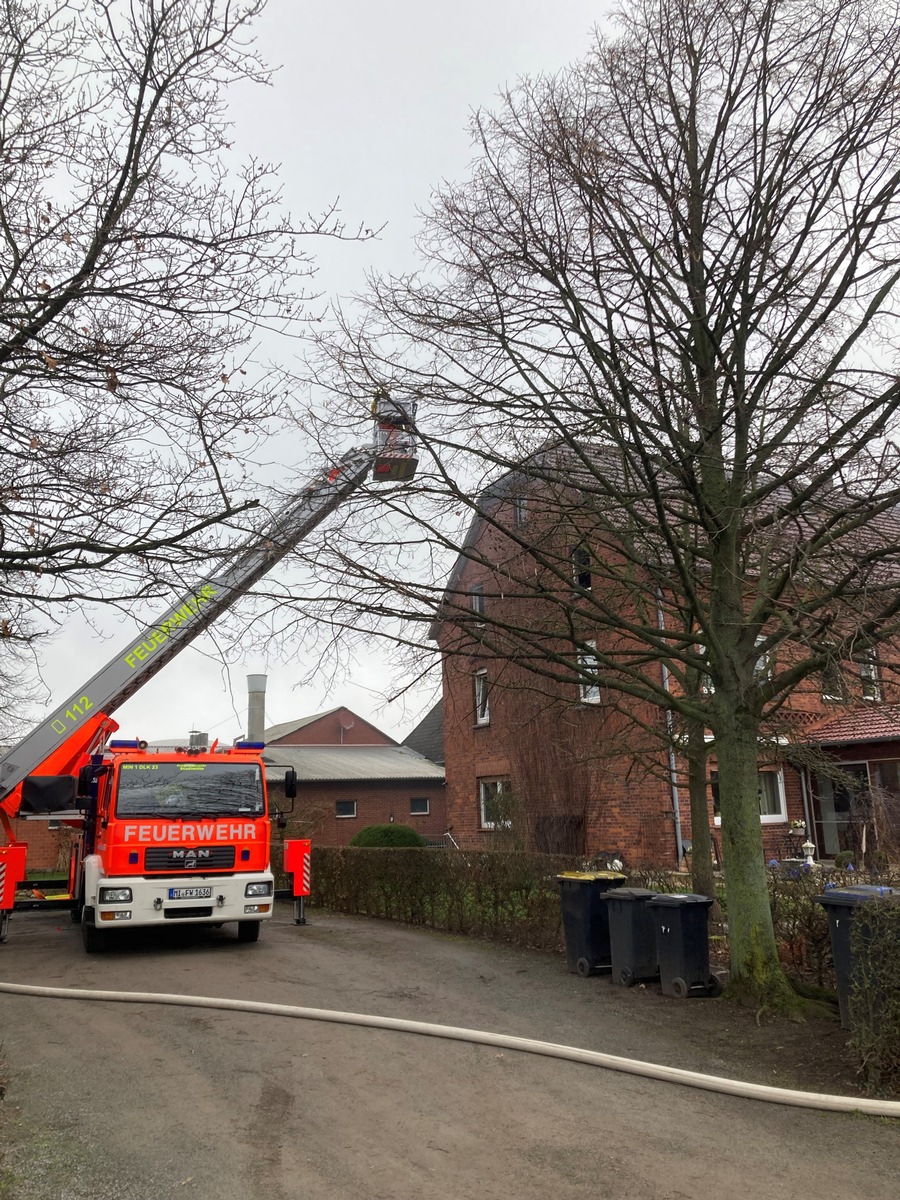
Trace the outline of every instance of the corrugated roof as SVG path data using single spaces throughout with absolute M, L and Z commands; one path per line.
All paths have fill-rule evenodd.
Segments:
M 401 780 L 416 779 L 438 781 L 444 780 L 444 769 L 412 750 L 399 746 L 273 746 L 264 751 L 263 758 L 268 767 L 294 767 L 300 781 L 387 780 Z
M 863 709 L 859 709 L 828 719 L 808 730 L 805 735 L 808 740 L 824 745 L 900 740 L 900 706 L 890 705 L 881 705 Z

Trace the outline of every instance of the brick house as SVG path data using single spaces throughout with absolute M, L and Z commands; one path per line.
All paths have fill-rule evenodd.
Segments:
M 401 745 L 349 709 L 340 707 L 322 713 L 273 726 L 265 731 L 266 750 L 263 755 L 272 796 L 277 804 L 283 795 L 284 768 L 293 767 L 298 775 L 298 794 L 290 824 L 293 831 L 324 846 L 346 846 L 357 832 L 368 825 L 395 822 L 408 825 L 429 839 L 440 839 L 447 828 L 444 769 L 409 747 Z
M 443 612 L 431 630 L 442 656 L 447 817 L 457 839 L 470 846 L 507 845 L 595 857 L 620 852 L 629 865 L 677 865 L 691 842 L 691 825 L 685 763 L 665 743 L 663 714 L 652 704 L 619 696 L 612 701 L 561 665 L 553 671 L 554 633 L 547 632 L 548 674 L 542 677 L 524 668 L 516 650 L 505 655 L 483 645 L 478 630 L 492 615 L 538 630 L 554 627 L 536 589 L 527 594 L 515 584 L 523 578 L 532 535 L 538 547 L 535 560 L 548 556 L 547 528 L 532 520 L 531 498 L 511 475 L 481 501 L 487 517 L 475 516 L 447 585 Z M 760 818 L 766 857 L 802 857 L 802 845 L 810 836 L 820 859 L 844 850 L 858 851 L 871 817 L 870 797 L 877 793 L 890 805 L 894 827 L 900 824 L 900 690 L 896 681 L 900 654 L 881 648 L 824 676 L 806 680 L 787 700 L 759 765 Z M 580 538 L 568 553 L 572 575 L 580 587 L 591 587 L 588 541 Z M 717 779 L 713 757 L 709 774 L 709 818 L 715 855 L 719 856 Z M 831 778 L 825 759 L 837 764 L 859 787 Z M 790 750 L 806 746 L 806 766 Z

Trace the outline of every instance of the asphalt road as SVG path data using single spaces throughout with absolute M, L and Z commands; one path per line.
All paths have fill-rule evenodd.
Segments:
M 543 1200 L 798 1197 L 895 1200 L 900 1193 L 900 1122 L 798 1110 L 682 1088 L 575 1064 L 412 1035 L 256 1015 L 0 995 L 0 1036 L 7 1088 L 0 1114 L 0 1196 L 5 1200 L 248 1200 Z M 239 945 L 228 927 L 206 934 L 174 929 L 89 959 L 65 914 L 16 914 L 0 956 L 0 979 L 44 985 L 224 996 L 432 1021 L 566 1043 L 678 1066 L 795 1086 L 796 1079 L 772 1079 L 771 1057 L 755 1061 L 752 1046 L 733 1061 L 738 1035 L 729 1022 L 708 1025 L 704 1000 L 679 1001 L 567 975 L 561 959 L 354 918 L 311 913 L 308 926 L 296 928 L 285 905 L 255 945 Z

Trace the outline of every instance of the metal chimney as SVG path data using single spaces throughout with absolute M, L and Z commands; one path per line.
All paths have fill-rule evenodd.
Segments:
M 247 676 L 248 698 L 247 740 L 253 742 L 264 742 L 265 718 L 265 703 L 267 676 L 263 674 L 251 674 Z

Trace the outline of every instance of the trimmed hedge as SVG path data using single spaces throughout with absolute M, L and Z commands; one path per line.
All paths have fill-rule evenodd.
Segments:
M 350 845 L 354 847 L 373 848 L 396 847 L 424 847 L 426 843 L 425 839 L 414 829 L 404 824 L 386 823 L 369 826 L 362 829 L 351 839 Z
M 532 854 L 408 849 L 404 848 L 372 850 L 350 848 L 317 848 L 313 851 L 311 904 L 341 912 L 389 919 L 470 936 L 494 938 L 522 946 L 556 950 L 562 949 L 561 913 L 557 873 L 581 868 L 580 858 Z
M 872 901 L 855 910 L 851 926 L 851 948 L 854 970 L 849 1007 L 852 1045 L 859 1059 L 860 1070 L 868 1090 L 889 1095 L 900 1092 L 900 897 Z

